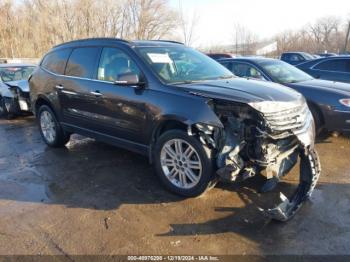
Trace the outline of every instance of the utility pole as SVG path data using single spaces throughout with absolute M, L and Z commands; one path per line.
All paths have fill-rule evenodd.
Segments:
M 349 39 L 350 29 L 350 19 L 349 19 L 347 32 L 346 35 L 344 49 L 343 51 L 344 53 L 347 52 L 347 47 Z

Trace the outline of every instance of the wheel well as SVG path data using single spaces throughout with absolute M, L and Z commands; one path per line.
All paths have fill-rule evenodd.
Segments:
M 176 129 L 187 131 L 187 125 L 179 121 L 173 120 L 168 120 L 170 121 L 165 121 L 165 122 L 161 124 L 156 133 L 155 139 L 156 138 L 157 138 L 167 131 L 171 130 Z
M 35 104 L 35 116 L 38 112 L 38 111 L 42 105 L 46 105 L 52 109 L 52 107 L 48 101 L 42 98 L 38 98 Z

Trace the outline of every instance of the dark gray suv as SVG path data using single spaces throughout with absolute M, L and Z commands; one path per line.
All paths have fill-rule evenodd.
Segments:
M 287 220 L 298 210 L 302 202 L 309 197 L 314 188 L 320 173 L 319 161 L 314 148 L 314 125 L 312 116 L 302 95 L 286 87 L 272 83 L 237 78 L 227 69 L 205 55 L 178 43 L 163 41 L 127 41 L 115 39 L 88 39 L 66 43 L 55 47 L 45 55 L 40 64 L 30 79 L 31 97 L 34 112 L 37 118 L 43 139 L 49 146 L 55 147 L 64 146 L 69 140 L 72 133 L 81 134 L 146 155 L 155 166 L 157 174 L 166 187 L 175 193 L 186 196 L 197 196 L 214 186 L 218 178 L 234 183 L 250 178 L 266 170 L 266 182 L 260 191 L 264 192 L 273 189 L 277 182 L 293 168 L 300 158 L 300 182 L 294 194 L 288 199 L 281 194 L 282 203 L 276 207 L 263 211 L 271 217 L 280 220 Z

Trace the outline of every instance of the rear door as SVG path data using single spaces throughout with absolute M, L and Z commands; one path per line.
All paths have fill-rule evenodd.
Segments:
M 64 75 L 60 78 L 60 82 L 56 85 L 59 95 L 59 99 L 61 104 L 63 116 L 63 122 L 76 126 L 88 129 L 93 129 L 95 124 L 91 117 L 91 109 L 96 98 L 91 93 L 94 89 L 95 82 L 91 80 L 96 76 L 98 60 L 101 48 L 97 47 L 82 47 L 73 49 L 73 50 L 68 60 Z

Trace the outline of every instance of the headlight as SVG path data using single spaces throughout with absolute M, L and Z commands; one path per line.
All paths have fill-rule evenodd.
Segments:
M 346 98 L 344 99 L 340 99 L 339 102 L 343 105 L 347 107 L 350 107 L 350 98 Z

